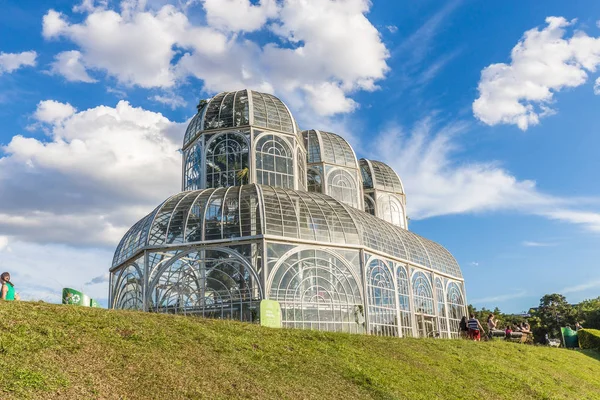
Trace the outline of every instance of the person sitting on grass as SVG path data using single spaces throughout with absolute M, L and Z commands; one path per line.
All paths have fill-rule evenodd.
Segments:
M 10 301 L 19 300 L 18 294 L 15 293 L 14 286 L 10 280 L 10 274 L 7 272 L 5 272 L 0 275 L 0 282 L 1 286 L 0 295 L 0 299 Z
M 510 325 L 507 325 L 505 331 L 505 339 L 508 340 L 511 338 L 512 330 Z
M 476 319 L 474 314 L 470 314 L 470 318 L 468 322 L 469 333 L 469 337 L 473 340 L 476 341 L 480 341 L 481 339 L 481 333 L 483 330 L 483 328 L 478 319 Z

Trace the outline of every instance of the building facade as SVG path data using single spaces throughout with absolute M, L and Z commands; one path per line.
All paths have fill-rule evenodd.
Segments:
M 358 160 L 351 146 L 339 135 L 317 130 L 301 131 L 288 108 L 274 96 L 249 90 L 221 93 L 201 103 L 184 136 L 181 192 L 171 196 L 129 230 L 118 245 L 110 272 L 109 306 L 116 308 L 228 318 L 252 322 L 257 321 L 259 304 L 262 299 L 276 300 L 281 304 L 283 325 L 287 327 L 393 336 L 457 337 L 459 320 L 467 313 L 464 282 L 458 263 L 444 247 L 408 230 L 404 188 L 398 175 L 386 164 L 373 160 Z

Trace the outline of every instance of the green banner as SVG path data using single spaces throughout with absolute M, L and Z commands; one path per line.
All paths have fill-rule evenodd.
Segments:
M 281 310 L 279 302 L 272 300 L 262 300 L 260 304 L 260 325 L 273 328 L 281 328 L 282 325 L 281 320 Z
M 62 294 L 62 304 L 71 304 L 89 307 L 91 303 L 91 299 L 86 295 L 79 291 L 69 288 L 64 288 Z
M 565 328 L 561 327 L 561 334 L 562 332 L 564 346 L 567 348 L 575 348 L 579 347 L 578 339 L 578 335 L 577 332 L 568 327 Z
M 92 299 L 90 301 L 90 307 L 95 308 L 100 308 L 100 306 L 96 300 Z

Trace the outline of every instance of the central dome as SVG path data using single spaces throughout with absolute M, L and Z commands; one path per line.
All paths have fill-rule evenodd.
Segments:
M 240 91 L 222 92 L 207 101 L 201 101 L 198 107 L 198 112 L 192 119 L 185 133 L 183 145 L 184 150 L 202 131 L 249 126 L 261 127 L 295 135 L 300 132 L 296 122 L 286 105 L 278 98 L 270 94 L 245 89 Z

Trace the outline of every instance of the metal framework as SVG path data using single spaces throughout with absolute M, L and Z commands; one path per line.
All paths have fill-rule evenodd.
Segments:
M 185 132 L 182 171 L 182 192 L 173 195 L 133 226 L 125 235 L 117 247 L 110 272 L 110 307 L 235 319 L 252 322 L 258 318 L 258 307 L 261 299 L 275 299 L 281 304 L 284 326 L 289 327 L 392 336 L 412 336 L 457 337 L 459 320 L 466 312 L 464 283 L 458 263 L 444 247 L 409 231 L 406 225 L 404 189 L 398 176 L 389 166 L 376 161 L 358 160 L 349 144 L 337 134 L 314 130 L 301 132 L 287 107 L 275 96 L 248 90 L 221 93 L 203 104 Z

